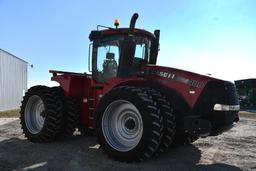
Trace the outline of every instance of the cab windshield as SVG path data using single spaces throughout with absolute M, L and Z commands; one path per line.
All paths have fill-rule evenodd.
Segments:
M 96 81 L 100 82 L 104 82 L 109 79 L 117 76 L 118 66 L 119 68 L 119 62 L 121 50 L 121 46 L 124 39 L 124 36 L 116 36 L 118 37 L 105 38 L 94 42 L 93 51 L 93 74 L 95 78 Z M 151 42 L 148 38 L 139 36 L 134 36 L 133 39 L 136 45 L 135 54 L 133 62 L 133 65 L 137 65 L 137 63 L 142 63 L 146 64 L 149 62 L 150 54 L 150 50 Z

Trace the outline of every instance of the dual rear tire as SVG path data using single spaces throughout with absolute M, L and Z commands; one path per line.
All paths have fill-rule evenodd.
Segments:
M 79 103 L 74 98 L 70 97 L 65 97 L 63 91 L 60 87 L 54 87 L 50 88 L 45 86 L 34 86 L 28 90 L 23 99 L 21 107 L 20 116 L 20 121 L 23 132 L 27 138 L 29 140 L 33 142 L 49 142 L 54 140 L 57 138 L 69 137 L 72 136 L 79 119 Z
M 48 142 L 54 140 L 57 134 L 59 134 L 61 130 L 63 119 L 63 113 L 61 112 L 60 101 L 56 96 L 54 96 L 49 88 L 45 86 L 36 86 L 29 89 L 25 95 L 22 102 L 20 114 L 20 121 L 23 132 L 28 139 L 33 142 Z

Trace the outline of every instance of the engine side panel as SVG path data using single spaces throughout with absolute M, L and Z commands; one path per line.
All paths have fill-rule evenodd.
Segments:
M 149 65 L 144 68 L 144 74 L 146 79 L 151 80 L 156 80 L 161 84 L 168 88 L 172 89 L 176 91 L 184 98 L 191 108 L 193 108 L 198 98 L 202 92 L 204 88 L 211 80 L 215 80 L 216 79 L 185 71 L 172 68 L 157 66 Z M 221 80 L 217 80 L 217 81 L 221 82 Z

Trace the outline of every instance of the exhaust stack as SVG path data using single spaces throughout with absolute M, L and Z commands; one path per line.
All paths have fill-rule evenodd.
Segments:
M 130 28 L 129 33 L 131 34 L 135 33 L 134 32 L 136 21 L 137 20 L 139 16 L 138 13 L 134 13 L 131 19 L 130 24 Z

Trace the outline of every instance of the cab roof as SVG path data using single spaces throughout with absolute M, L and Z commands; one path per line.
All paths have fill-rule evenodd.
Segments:
M 91 31 L 90 35 L 89 36 L 90 41 L 92 41 L 98 39 L 99 39 L 116 35 L 128 35 L 129 31 L 130 31 L 129 28 L 120 28 L 116 29 L 112 28 L 114 29 L 97 30 L 95 30 Z M 150 39 L 155 39 L 155 35 L 150 32 L 147 31 L 142 29 L 135 28 L 134 30 L 134 34 L 138 36 L 141 36 L 146 37 Z

